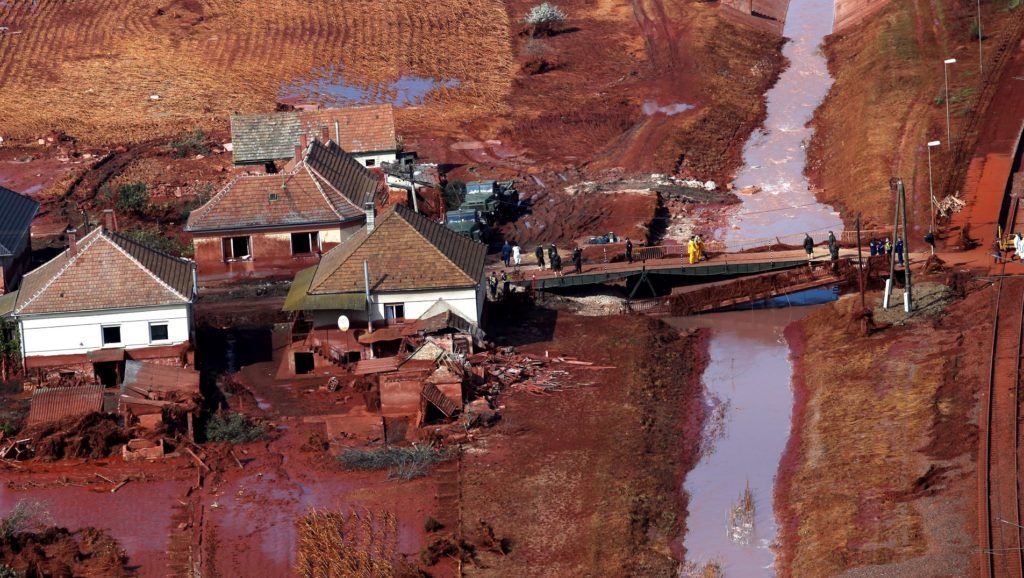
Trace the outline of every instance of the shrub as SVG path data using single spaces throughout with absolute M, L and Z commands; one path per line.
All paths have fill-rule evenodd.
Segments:
M 187 132 L 177 139 L 171 141 L 167 144 L 174 150 L 174 156 L 181 158 L 194 155 L 206 155 L 210 153 L 210 149 L 205 143 L 207 135 L 200 128 L 192 131 Z
M 554 56 L 554 52 L 551 48 L 543 39 L 532 38 L 527 41 L 522 50 L 523 62 L 521 66 L 524 72 L 531 75 L 540 74 L 554 69 L 558 67 L 558 59 Z
M 175 238 L 162 233 L 157 226 L 147 226 L 128 230 L 124 232 L 125 235 L 139 243 L 171 255 L 189 257 L 192 255 L 193 251 L 191 244 L 183 242 Z
M 23 574 L 6 565 L 0 565 L 0 578 L 22 578 Z
M 251 442 L 259 440 L 266 434 L 266 430 L 262 425 L 254 424 L 243 414 L 236 412 L 231 412 L 225 415 L 213 415 L 207 423 L 205 432 L 207 441 L 216 442 L 226 442 L 238 444 Z
M 444 191 L 441 192 L 441 196 L 444 197 L 444 205 L 449 211 L 453 211 L 459 208 L 466 199 L 466 183 L 459 181 L 450 181 L 444 187 Z
M 391 447 L 374 450 L 356 449 L 346 449 L 338 457 L 341 464 L 345 469 L 356 470 L 375 470 L 388 469 L 390 478 L 407 480 L 428 475 L 430 466 L 446 460 L 450 457 L 447 452 L 440 451 L 431 445 L 414 446 L 401 448 Z
M 134 213 L 138 214 L 144 211 L 149 203 L 149 194 L 146 184 L 141 182 L 130 182 L 121 184 L 117 191 L 115 206 L 120 211 Z
M 22 533 L 40 530 L 49 524 L 49 515 L 42 503 L 34 500 L 21 499 L 13 506 L 10 512 L 0 520 L 0 539 L 6 540 Z
M 567 19 L 566 13 L 557 6 L 549 2 L 544 2 L 533 7 L 528 14 L 524 17 L 524 21 L 534 37 L 550 35 L 554 32 L 557 27 L 565 23 Z
M 438 531 L 444 528 L 443 524 L 431 516 L 428 516 L 424 523 L 424 531 L 428 533 L 433 533 Z

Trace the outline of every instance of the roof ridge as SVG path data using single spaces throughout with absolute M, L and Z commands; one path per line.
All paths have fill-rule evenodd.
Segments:
M 313 178 L 322 194 L 324 194 L 319 182 L 322 181 L 333 191 L 337 193 L 344 201 L 357 210 L 361 211 L 365 210 L 361 207 L 358 207 L 346 194 L 339 190 L 325 177 L 319 172 L 319 171 L 303 163 Z M 336 207 L 331 203 L 328 197 L 328 202 L 332 205 L 332 209 L 338 212 Z
M 125 236 L 112 231 L 109 232 L 101 227 L 97 229 L 103 231 L 100 236 L 104 239 L 117 250 L 129 258 L 135 264 L 147 273 L 161 285 L 186 302 L 191 300 L 163 280 L 150 269 L 121 246 L 115 240 L 104 233 L 112 233 L 122 238 L 130 241 L 134 244 L 168 258 L 174 259 L 174 257 L 151 248 L 141 243 L 136 242 Z
M 19 308 L 16 304 L 15 313 L 22 311 L 38 298 L 41 295 L 75 263 L 81 255 L 93 245 L 100 236 L 97 232 L 102 229 L 98 227 L 85 235 L 80 241 L 85 241 L 91 235 L 96 235 L 85 246 L 78 248 L 77 252 L 73 255 L 68 256 L 66 262 L 56 273 L 51 276 L 49 280 L 32 295 Z M 69 248 L 53 259 L 62 257 L 70 251 L 70 246 Z M 25 275 L 26 277 L 41 270 L 37 269 Z
M 307 291 L 308 294 L 313 294 L 327 279 L 323 279 L 320 284 L 316 284 L 317 274 L 326 257 L 332 252 L 336 250 L 340 251 L 339 261 L 335 270 L 339 268 L 360 248 L 365 244 L 373 232 L 365 233 L 366 229 L 362 228 L 360 232 L 350 237 L 347 241 L 340 244 L 323 255 L 316 265 L 313 276 L 310 281 L 310 285 Z M 362 235 L 361 239 L 355 239 L 355 235 Z
M 448 254 L 429 238 L 424 235 L 407 217 L 404 213 L 407 212 L 411 215 L 427 220 L 431 225 L 436 225 L 426 217 L 408 209 L 402 205 L 396 204 L 391 209 L 392 212 L 398 214 L 407 225 L 413 229 L 416 234 L 436 250 L 446 261 L 452 265 L 467 279 L 474 284 L 480 281 L 477 279 L 472 279 L 470 275 L 458 264 L 451 259 Z M 400 206 L 403 210 L 399 211 Z
M 337 217 L 343 221 L 346 220 L 324 191 L 318 178 L 314 174 L 311 168 L 303 162 L 299 165 L 304 168 L 305 168 L 307 173 L 313 182 L 318 191 L 324 199 L 331 211 L 334 212 Z

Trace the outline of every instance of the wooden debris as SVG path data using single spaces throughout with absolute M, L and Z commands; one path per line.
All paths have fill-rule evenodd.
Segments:
M 125 478 L 111 489 L 110 492 L 113 493 L 117 492 L 118 490 L 131 481 L 131 479 L 129 478 Z
M 201 467 L 207 471 L 212 471 L 211 468 L 190 449 L 185 446 L 184 451 L 198 463 Z

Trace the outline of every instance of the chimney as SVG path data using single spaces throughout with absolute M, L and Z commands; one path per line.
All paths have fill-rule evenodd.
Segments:
M 113 209 L 105 209 L 103 212 L 104 226 L 108 231 L 117 232 L 118 228 L 117 226 L 117 222 L 115 213 Z
M 371 200 L 364 203 L 364 208 L 366 215 L 366 226 L 367 232 L 373 232 L 375 225 L 375 220 L 376 214 L 374 202 Z
M 340 140 L 340 123 L 336 118 L 334 122 L 335 134 L 335 143 L 336 143 L 340 145 L 341 138 Z
M 329 131 L 329 127 L 325 125 L 325 126 L 321 127 L 321 140 L 323 143 L 327 143 L 330 139 Z
M 78 253 L 77 236 L 77 230 L 73 228 L 69 227 L 66 231 L 66 235 L 68 243 L 68 251 L 70 256 L 74 256 Z
M 308 146 L 308 136 L 305 132 L 300 135 L 300 143 L 295 146 L 295 154 L 294 161 L 297 162 L 301 161 Z

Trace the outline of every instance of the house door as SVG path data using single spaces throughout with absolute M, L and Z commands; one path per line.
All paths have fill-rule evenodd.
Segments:
M 315 365 L 314 354 L 310 352 L 295 352 L 294 355 L 295 371 L 296 375 L 302 375 L 312 373 L 314 370 Z
M 119 384 L 122 373 L 122 362 L 116 361 L 111 361 L 107 362 L 99 362 L 93 363 L 95 378 L 105 387 L 115 387 Z

